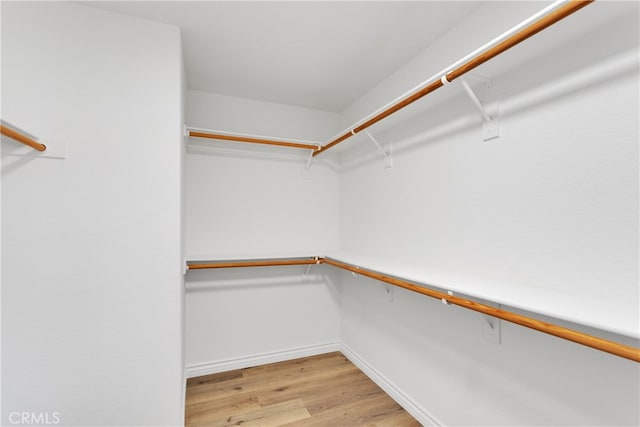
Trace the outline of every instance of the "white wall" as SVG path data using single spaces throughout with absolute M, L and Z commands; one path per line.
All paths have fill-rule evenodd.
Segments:
M 11 412 L 42 413 L 64 425 L 180 425 L 183 421 L 182 301 L 180 206 L 181 99 L 181 42 L 178 28 L 117 15 L 70 3 L 2 2 L 2 118 L 29 131 L 52 145 L 66 143 L 66 159 L 7 156 L 16 142 L 3 139 L 2 178 L 2 425 L 11 425 Z
M 638 33 L 637 4 L 595 5 L 589 16 L 613 16 L 605 27 L 595 27 L 568 44 L 555 33 L 540 33 L 541 40 L 520 46 L 517 60 L 504 59 L 501 73 L 495 75 L 492 88 L 501 95 L 501 138 L 495 142 L 482 142 L 478 116 L 458 85 L 440 90 L 456 90 L 459 94 L 423 100 L 417 110 L 371 131 L 394 141 L 394 167 L 386 170 L 366 142 L 344 154 L 341 178 L 341 243 L 344 250 L 411 263 L 456 275 L 548 290 L 581 298 L 601 299 L 639 319 L 638 262 Z M 636 363 L 503 322 L 501 346 L 482 339 L 483 320 L 477 315 L 400 289 L 389 302 L 380 283 L 341 274 L 341 338 L 344 344 L 443 425 L 635 425 L 639 424 L 640 370 Z M 344 113 L 346 124 L 354 110 L 375 110 L 386 93 L 405 91 L 397 76 L 417 74 L 421 61 L 413 61 Z M 473 40 L 486 20 L 478 15 L 440 40 L 435 48 L 462 35 Z M 638 346 L 638 341 L 600 331 L 587 331 Z M 501 68 L 494 65 L 476 71 L 489 76 Z M 486 7 L 477 13 L 490 13 Z
M 339 246 L 339 175 L 332 163 L 314 160 L 307 178 L 302 173 L 309 152 L 191 138 L 190 142 L 200 147 L 190 149 L 187 161 L 187 255 L 188 259 L 214 257 L 264 257 L 270 254 L 308 255 L 314 256 Z M 292 350 L 309 350 L 338 342 L 339 322 L 335 285 L 324 279 L 322 267 L 314 267 L 310 276 L 304 276 L 305 267 L 193 271 L 187 274 L 186 314 L 186 357 L 189 376 L 230 368 L 226 362 L 240 360 L 239 365 L 256 362 L 252 357 Z M 188 91 L 187 123 L 192 126 L 254 134 L 273 137 L 323 141 L 337 130 L 338 118 L 336 114 L 195 91 Z

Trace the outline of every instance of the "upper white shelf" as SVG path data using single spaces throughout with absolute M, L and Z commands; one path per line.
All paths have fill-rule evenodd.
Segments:
M 187 256 L 187 262 L 203 262 L 210 261 L 214 262 L 225 261 L 243 261 L 264 260 L 287 259 L 314 258 L 312 257 L 322 256 L 327 250 L 320 250 L 318 251 L 300 251 L 296 252 L 292 251 L 280 252 L 266 252 L 244 253 L 240 254 L 236 253 L 195 254 L 191 254 Z
M 185 127 L 185 134 L 190 137 L 215 139 L 256 144 L 262 144 L 310 150 L 310 156 L 314 157 L 366 130 L 370 127 L 420 99 L 447 85 L 495 57 L 501 54 L 593 2 L 589 0 L 557 0 L 531 16 L 440 71 L 405 93 L 355 123 L 325 143 L 295 141 L 278 138 L 262 137 L 218 131 L 201 130 Z

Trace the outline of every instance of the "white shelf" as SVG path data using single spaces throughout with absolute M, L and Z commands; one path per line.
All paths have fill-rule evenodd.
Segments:
M 317 256 L 321 256 L 328 251 L 304 251 L 296 252 L 293 251 L 289 252 L 267 252 L 245 253 L 240 254 L 236 253 L 199 254 L 191 254 L 186 257 L 187 262 L 204 262 L 209 261 L 213 262 L 226 261 L 241 261 L 264 260 L 291 259 L 312 258 Z
M 630 299 L 619 301 L 606 300 L 603 292 L 603 298 L 591 298 L 583 295 L 567 294 L 558 291 L 495 281 L 483 280 L 458 272 L 444 271 L 396 261 L 356 254 L 349 251 L 325 251 L 253 253 L 234 254 L 230 253 L 216 254 L 194 254 L 187 257 L 187 262 L 253 261 L 258 260 L 296 259 L 320 257 L 326 257 L 365 269 L 402 279 L 424 286 L 438 288 L 458 294 L 487 301 L 578 324 L 638 339 L 640 338 L 639 303 Z
M 433 287 L 531 312 L 638 339 L 640 335 L 640 327 L 638 302 L 631 299 L 620 301 L 607 300 L 604 292 L 602 298 L 591 298 L 580 295 L 570 294 L 539 288 L 523 286 L 516 284 L 477 279 L 457 272 L 439 271 L 414 265 L 341 251 L 333 251 L 325 254 L 326 257 L 426 286 Z

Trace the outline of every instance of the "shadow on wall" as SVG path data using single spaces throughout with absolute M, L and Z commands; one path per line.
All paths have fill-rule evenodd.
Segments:
M 1 176 L 7 176 L 11 174 L 14 170 L 18 170 L 28 163 L 36 159 L 40 156 L 39 152 L 34 150 L 24 155 L 12 157 L 9 150 L 5 150 L 2 154 L 3 160 L 1 171 Z M 19 144 L 9 138 L 3 136 L 0 143 L 10 145 L 8 144 L 15 145 Z

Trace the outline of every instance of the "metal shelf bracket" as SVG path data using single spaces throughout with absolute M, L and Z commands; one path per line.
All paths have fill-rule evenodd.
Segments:
M 384 169 L 392 167 L 391 147 L 391 143 L 385 144 L 385 148 L 374 138 L 368 130 L 364 130 L 364 132 L 369 138 L 383 156 L 384 162 Z
M 303 176 L 306 180 L 310 178 L 310 169 L 312 162 L 314 153 L 322 147 L 318 145 L 316 150 L 310 150 L 308 157 L 303 170 Z
M 451 306 L 450 305 L 452 304 L 445 298 L 441 298 L 441 302 L 445 305 Z M 451 296 L 455 295 L 453 293 L 453 291 L 447 291 L 447 295 Z
M 481 115 L 483 120 L 482 129 L 482 136 L 484 141 L 486 141 L 499 138 L 500 134 L 500 128 L 498 110 L 498 103 L 496 98 L 495 103 L 495 112 L 490 114 L 480 100 L 468 83 L 465 78 L 460 78 L 461 85 L 469 97 L 473 105 L 477 108 Z M 485 81 L 486 93 L 485 98 L 490 98 L 490 80 L 473 76 L 471 76 Z
M 489 342 L 497 345 L 501 344 L 501 319 L 495 317 L 480 313 L 477 314 L 485 321 L 482 328 L 484 338 Z M 497 304 L 497 308 L 501 308 L 501 304 Z
M 308 264 L 305 271 L 304 275 L 306 276 L 310 276 L 309 275 L 313 266 L 321 264 L 321 261 L 319 257 L 317 256 L 315 256 L 314 258 L 313 256 L 314 264 Z

